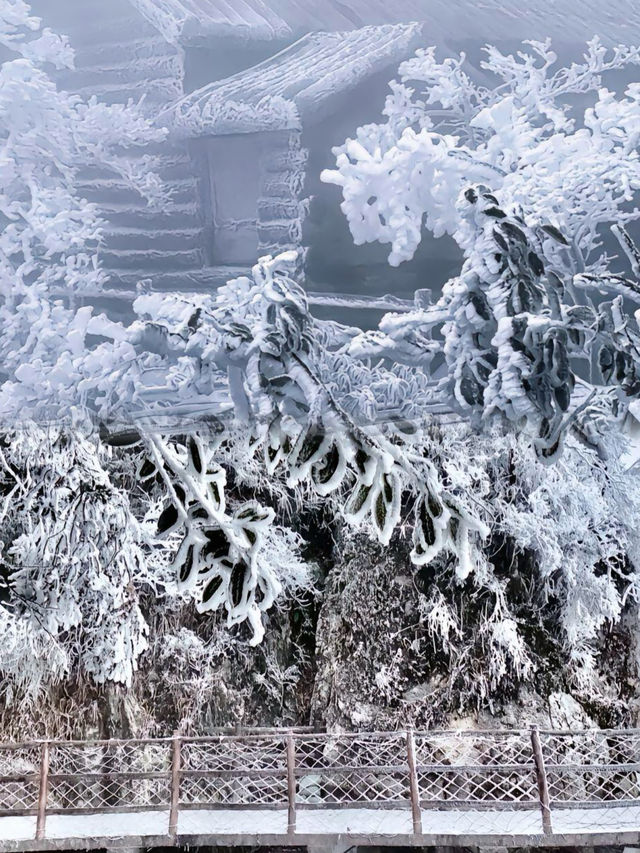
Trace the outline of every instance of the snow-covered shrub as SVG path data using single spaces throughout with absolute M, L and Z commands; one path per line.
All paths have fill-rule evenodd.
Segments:
M 354 357 L 352 349 L 363 341 L 356 332 L 312 319 L 304 293 L 290 276 L 295 258 L 287 256 L 258 263 L 251 278 L 236 279 L 213 296 L 200 296 L 195 304 L 181 296 L 142 296 L 135 305 L 141 317 L 154 318 L 155 350 L 167 366 L 181 362 L 181 382 L 174 386 L 177 399 L 198 401 L 196 390 L 228 387 L 237 426 L 218 422 L 214 439 L 202 435 L 195 443 L 203 460 L 206 446 L 216 448 L 206 468 L 222 490 L 227 479 L 283 506 L 294 527 L 301 506 L 323 510 L 397 551 L 418 576 L 435 577 L 419 606 L 424 629 L 455 661 L 457 694 L 486 701 L 505 685 L 531 679 L 540 660 L 540 643 L 554 645 L 565 674 L 580 689 L 597 692 L 596 659 L 600 636 L 636 598 L 638 547 L 635 531 L 637 476 L 620 462 L 624 440 L 604 399 L 589 403 L 592 421 L 603 421 L 598 440 L 585 447 L 580 413 L 555 466 L 539 460 L 529 437 L 498 422 L 483 431 L 428 417 L 434 391 L 425 374 L 411 374 L 404 365 Z M 186 544 L 174 563 L 178 572 L 202 572 L 205 582 L 192 588 L 200 598 L 211 577 L 216 579 L 217 604 L 226 608 L 233 623 L 234 605 L 224 573 L 202 553 L 196 570 Z M 211 515 L 191 513 L 189 543 L 208 535 Z M 172 504 L 170 521 L 180 525 L 180 507 L 190 516 L 183 493 Z M 540 625 L 529 624 L 532 601 L 545 614 Z M 368 488 L 358 512 L 353 511 L 354 501 Z M 191 479 L 172 466 L 178 482 Z M 523 601 L 521 586 L 529 586 L 531 598 Z M 575 539 L 576 528 L 590 533 Z
M 75 666 L 98 682 L 109 680 L 130 684 L 139 656 L 146 647 L 147 626 L 139 605 L 140 590 L 155 584 L 147 569 L 138 525 L 130 509 L 127 493 L 114 487 L 103 465 L 107 460 L 94 439 L 52 428 L 32 427 L 3 434 L 0 449 L 0 529 L 3 542 L 0 571 L 10 595 L 3 610 L 4 627 L 0 669 L 36 692 L 42 679 L 54 681 Z M 32 653 L 38 645 L 45 649 L 44 661 Z
M 365 524 L 386 546 L 400 521 L 403 495 L 410 499 L 415 518 L 413 560 L 419 566 L 446 548 L 456 553 L 461 578 L 470 572 L 469 543 L 471 536 L 488 534 L 487 524 L 451 491 L 444 490 L 441 475 L 420 444 L 422 430 L 399 416 L 389 424 L 369 423 L 359 408 L 359 398 L 370 393 L 369 380 L 377 378 L 375 372 L 357 368 L 353 375 L 343 360 L 331 323 L 326 329 L 310 315 L 305 294 L 290 276 L 294 254 L 264 259 L 254 268 L 253 279 L 237 279 L 211 297 L 199 298 L 197 311 L 186 321 L 193 308 L 180 297 L 145 296 L 136 300 L 136 309 L 153 318 L 156 337 L 163 329 L 161 350 L 180 353 L 185 378 L 177 392 L 194 400 L 196 388 L 207 389 L 226 378 L 236 420 L 243 424 L 254 457 L 260 456 L 266 476 L 314 502 L 325 498 L 351 525 Z M 247 548 L 233 528 L 249 510 L 241 507 L 235 521 L 222 521 L 223 497 L 201 517 L 215 520 L 216 529 L 225 531 L 219 546 L 224 552 L 208 570 L 202 563 L 208 551 L 190 551 L 194 535 L 209 536 L 197 515 L 191 519 L 202 532 L 185 537 L 177 562 L 184 567 L 185 581 L 191 583 L 192 572 L 216 583 L 211 597 L 214 607 L 224 600 L 231 618 L 237 605 L 229 591 L 226 562 L 233 564 Z M 189 523 L 189 509 L 181 509 L 185 484 L 193 478 L 193 472 L 168 464 L 184 485 L 170 512 L 170 527 Z M 224 476 L 196 442 L 194 446 L 206 477 L 216 479 L 216 493 L 224 495 Z M 266 530 L 273 519 L 273 513 L 254 506 L 251 517 Z M 243 588 L 252 589 L 257 584 L 251 571 Z M 389 390 L 397 379 L 389 369 Z M 260 546 L 258 529 L 251 553 Z M 241 610 L 245 616 L 252 610 L 242 601 Z M 220 424 L 217 444 L 226 432 Z M 160 455 L 151 447 L 157 468 Z M 274 595 L 263 596 L 270 604 Z
M 640 48 L 621 46 L 609 51 L 595 39 L 589 43 L 582 62 L 559 68 L 550 42 L 528 42 L 514 57 L 489 46 L 482 64 L 485 82 L 494 81 L 493 87 L 473 82 L 473 71 L 465 72 L 465 56 L 437 61 L 435 47 L 422 50 L 399 66 L 400 82 L 394 81 L 383 112 L 387 121 L 359 128 L 355 137 L 336 149 L 337 170 L 324 173 L 324 179 L 343 187 L 343 208 L 357 243 L 375 240 L 391 244 L 390 263 L 396 265 L 412 257 L 420 241 L 423 225 L 437 236 L 449 232 L 468 253 L 475 241 L 474 229 L 465 224 L 457 207 L 458 196 L 471 184 L 487 184 L 505 208 L 521 208 L 533 225 L 555 228 L 572 244 L 569 253 L 550 231 L 546 252 L 558 267 L 576 272 L 602 272 L 609 266 L 602 245 L 602 226 L 637 219 L 637 212 L 624 206 L 633 200 L 640 174 L 636 152 L 638 127 L 638 83 L 630 84 L 622 97 L 603 87 L 603 74 L 640 64 Z M 578 109 L 571 101 L 574 95 L 589 96 L 587 105 Z
M 340 536 L 317 631 L 318 667 L 313 713 L 332 724 L 387 728 L 401 721 L 423 725 L 447 725 L 456 714 L 465 716 L 488 706 L 495 714 L 525 686 L 531 686 L 544 697 L 555 690 L 568 691 L 587 702 L 602 722 L 629 721 L 629 698 L 633 696 L 637 675 L 633 664 L 637 634 L 638 558 L 638 505 L 640 480 L 610 461 L 606 463 L 570 438 L 561 459 L 551 466 L 538 460 L 527 438 L 499 431 L 479 435 L 465 426 L 455 426 L 432 435 L 431 451 L 439 447 L 449 483 L 473 493 L 491 512 L 492 530 L 489 540 L 474 551 L 475 572 L 462 581 L 457 577 L 455 559 L 444 554 L 417 570 L 410 565 L 408 537 L 400 527 L 387 550 L 346 529 Z

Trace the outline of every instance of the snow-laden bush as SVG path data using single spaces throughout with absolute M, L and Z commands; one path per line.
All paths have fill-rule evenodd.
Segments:
M 101 287 L 104 276 L 96 262 L 102 224 L 96 209 L 78 194 L 77 186 L 82 169 L 106 168 L 124 177 L 151 202 L 162 204 L 166 194 L 155 176 L 126 155 L 125 148 L 162 140 L 166 133 L 151 127 L 132 105 L 111 107 L 58 90 L 47 69 L 72 67 L 73 53 L 66 39 L 44 28 L 23 0 L 1 0 L 0 5 L 0 43 L 15 56 L 0 66 L 0 205 L 2 224 L 0 239 L 0 395 L 5 431 L 0 440 L 0 668 L 4 686 L 22 685 L 30 692 L 76 668 L 97 681 L 112 680 L 129 684 L 141 653 L 146 647 L 147 626 L 139 606 L 140 590 L 152 584 L 138 526 L 131 512 L 127 492 L 112 485 L 98 439 L 75 430 L 35 427 L 23 405 L 33 407 L 39 397 L 55 392 L 61 400 L 80 380 L 71 363 L 85 347 L 86 311 L 77 311 L 55 298 L 58 290 L 71 296 Z
M 399 66 L 400 81 L 393 81 L 383 112 L 386 122 L 359 127 L 355 137 L 336 149 L 337 168 L 322 177 L 343 187 L 343 209 L 357 244 L 374 240 L 392 244 L 389 261 L 393 266 L 413 257 L 425 227 L 437 237 L 448 232 L 468 254 L 477 239 L 457 206 L 458 198 L 470 184 L 485 184 L 498 196 L 501 207 L 520 208 L 532 225 L 553 228 L 571 242 L 569 251 L 550 229 L 545 238 L 545 252 L 557 266 L 575 273 L 607 271 L 609 261 L 603 251 L 601 226 L 632 221 L 639 215 L 631 206 L 640 177 L 637 154 L 640 84 L 631 83 L 622 96 L 603 87 L 603 74 L 640 64 L 640 48 L 620 46 L 608 51 L 595 39 L 589 43 L 582 62 L 559 68 L 550 42 L 528 42 L 514 57 L 489 46 L 481 64 L 484 83 L 493 81 L 493 87 L 474 82 L 474 71 L 465 71 L 465 56 L 437 61 L 435 47 L 422 50 Z M 584 106 L 577 107 L 575 95 L 583 96 Z
M 99 683 L 107 679 L 130 684 L 140 654 L 146 647 L 147 626 L 139 605 L 140 590 L 159 584 L 148 571 L 138 524 L 131 511 L 127 494 L 113 485 L 103 464 L 108 460 L 93 438 L 63 432 L 58 428 L 33 427 L 3 434 L 0 450 L 0 496 L 0 527 L 7 541 L 2 554 L 2 574 L 10 583 L 11 598 L 9 607 L 15 623 L 7 619 L 7 636 L 11 636 L 19 624 L 23 639 L 1 644 L 0 669 L 12 671 L 14 679 L 36 691 L 44 673 L 37 674 L 43 662 L 33 655 L 34 643 L 48 646 L 44 659 L 49 665 L 48 678 L 55 680 L 75 665 Z
M 570 438 L 561 459 L 552 466 L 539 461 L 526 438 L 497 431 L 479 435 L 462 424 L 433 434 L 429 449 L 441 453 L 449 484 L 472 494 L 485 505 L 491 518 L 491 537 L 473 551 L 474 572 L 461 582 L 454 556 L 442 554 L 421 568 L 410 566 L 408 535 L 400 528 L 387 549 L 373 543 L 364 531 L 341 531 L 335 565 L 326 583 L 325 600 L 317 629 L 318 671 L 313 709 L 315 717 L 339 725 L 387 728 L 407 721 L 419 726 L 450 726 L 452 717 L 489 709 L 496 714 L 526 686 L 544 697 L 555 690 L 570 691 L 588 705 L 600 723 L 613 725 L 634 720 L 632 699 L 637 693 L 636 655 L 640 482 L 616 463 L 604 463 Z M 518 712 L 526 716 L 532 710 L 527 705 Z

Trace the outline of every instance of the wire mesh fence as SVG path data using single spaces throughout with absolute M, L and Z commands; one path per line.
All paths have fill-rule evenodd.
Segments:
M 617 811 L 620 826 L 630 819 L 632 809 L 640 821 L 640 730 L 537 731 L 410 731 L 330 733 L 301 729 L 296 731 L 260 730 L 205 737 L 176 737 L 164 739 L 57 742 L 0 745 L 0 816 L 36 815 L 38 839 L 46 837 L 46 816 L 122 812 L 161 812 L 167 815 L 166 834 L 177 834 L 180 816 L 200 812 L 280 812 L 279 823 L 288 834 L 299 832 L 302 825 L 315 826 L 322 819 L 319 810 L 331 815 L 359 810 L 386 810 L 387 819 L 419 835 L 438 827 L 437 813 L 448 810 L 460 828 L 472 813 L 485 816 L 478 819 L 483 826 L 520 826 L 550 834 L 571 825 L 582 826 L 607 810 L 606 828 L 617 824 L 609 809 Z M 500 821 L 489 816 L 502 813 Z

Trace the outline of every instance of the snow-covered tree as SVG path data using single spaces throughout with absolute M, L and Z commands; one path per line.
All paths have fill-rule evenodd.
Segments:
M 529 49 L 509 57 L 490 47 L 482 67 L 495 86 L 479 86 L 464 69 L 464 57 L 437 62 L 434 49 L 424 50 L 400 66 L 401 82 L 394 82 L 384 110 L 387 122 L 365 126 L 336 150 L 337 168 L 322 177 L 342 187 L 344 211 L 356 243 L 375 241 L 392 244 L 388 262 L 395 266 L 413 256 L 425 227 L 437 237 L 449 233 L 465 255 L 461 273 L 447 283 L 435 304 L 406 315 L 386 315 L 375 333 L 361 335 L 351 344 L 350 353 L 361 358 L 389 357 L 413 365 L 439 378 L 439 390 L 448 395 L 454 408 L 477 421 L 499 415 L 518 428 L 524 423 L 542 455 L 553 458 L 569 425 L 589 440 L 597 442 L 596 420 L 587 416 L 593 402 L 602 413 L 604 399 L 610 401 L 612 419 L 627 397 L 639 393 L 638 325 L 628 306 L 639 307 L 638 252 L 626 227 L 640 216 L 635 204 L 640 182 L 638 147 L 640 88 L 634 82 L 619 96 L 602 86 L 605 73 L 640 63 L 640 49 L 620 47 L 607 52 L 596 39 L 589 44 L 582 63 L 559 69 L 549 43 L 530 42 Z M 629 276 L 617 269 L 608 250 L 610 232 L 616 237 L 628 258 Z M 434 374 L 431 363 L 444 354 L 445 369 Z M 581 109 L 575 106 L 575 95 L 583 97 Z
M 2 228 L 0 238 L 0 377 L 3 381 L 0 410 L 6 420 L 20 410 L 21 401 L 32 402 L 54 388 L 61 398 L 65 389 L 75 389 L 81 377 L 74 368 L 74 359 L 83 348 L 90 311 L 77 312 L 54 297 L 62 292 L 71 295 L 98 289 L 105 278 L 96 260 L 102 225 L 98 210 L 78 192 L 79 171 L 93 167 L 106 168 L 121 176 L 153 204 L 163 205 L 166 192 L 144 158 L 126 157 L 126 148 L 163 140 L 167 132 L 152 126 L 132 104 L 107 106 L 93 98 L 87 101 L 57 88 L 48 71 L 73 65 L 73 51 L 66 39 L 43 27 L 23 0 L 2 0 L 0 7 L 0 43 L 16 55 L 0 67 L 0 159 Z
M 122 154 L 127 145 L 142 145 L 164 138 L 164 131 L 153 128 L 132 105 L 111 107 L 58 90 L 48 71 L 72 66 L 74 54 L 66 39 L 42 27 L 23 0 L 1 0 L 0 5 L 0 43 L 15 56 L 0 66 L 0 209 L 3 217 L 0 238 L 0 405 L 3 421 L 0 455 L 0 570 L 2 585 L 0 670 L 6 678 L 34 689 L 76 667 L 97 681 L 112 680 L 129 683 L 141 652 L 145 649 L 147 628 L 138 603 L 140 590 L 150 583 L 139 530 L 131 511 L 127 493 L 111 484 L 102 448 L 67 407 L 66 430 L 34 426 L 40 401 L 55 392 L 61 402 L 75 402 L 79 376 L 72 364 L 81 352 L 86 356 L 85 336 L 91 310 L 76 310 L 55 297 L 58 290 L 70 296 L 101 287 L 104 278 L 96 259 L 102 224 L 97 211 L 77 191 L 80 170 L 96 166 L 107 167 L 125 178 L 151 202 L 162 204 L 165 194 L 155 175 Z

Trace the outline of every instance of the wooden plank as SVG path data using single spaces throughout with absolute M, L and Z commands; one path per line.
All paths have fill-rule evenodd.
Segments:
M 267 729 L 257 732 L 249 728 L 243 735 L 231 734 L 227 734 L 214 737 L 209 736 L 205 737 L 181 737 L 183 744 L 192 743 L 204 744 L 202 743 L 220 744 L 224 742 L 243 742 L 264 741 L 265 739 L 272 738 L 274 743 L 285 740 L 285 732 L 281 729 Z M 306 733 L 299 735 L 302 737 L 306 736 Z
M 504 801 L 485 801 L 454 799 L 429 799 L 421 798 L 421 806 L 423 814 L 431 810 L 440 811 L 452 811 L 467 810 L 471 812 L 509 812 L 530 811 L 539 808 L 539 802 L 538 798 L 527 801 L 510 802 Z M 410 806 L 410 799 L 405 798 L 395 800 L 355 800 L 336 802 L 327 799 L 318 803 L 309 803 L 299 804 L 305 810 L 319 810 L 328 809 L 332 810 L 349 809 L 374 809 L 378 811 L 405 809 Z M 253 808 L 244 804 L 241 808 Z M 230 807 L 226 803 L 225 808 Z
M 171 773 L 171 792 L 170 807 L 169 826 L 168 831 L 169 835 L 175 838 L 177 834 L 179 805 L 180 783 L 180 773 L 181 741 L 178 732 L 175 732 L 172 744 Z
M 19 775 L 4 775 L 0 776 L 0 784 L 14 783 L 15 784 L 31 784 L 39 781 L 40 775 L 38 770 L 38 773 L 25 774 Z
M 338 738 L 345 741 L 352 740 L 380 740 L 393 739 L 402 740 L 402 733 L 395 730 L 391 730 L 381 731 L 378 730 L 374 731 L 348 731 L 339 733 L 323 731 L 309 733 L 314 741 L 334 741 Z M 292 731 L 295 739 L 308 736 L 306 733 L 300 735 L 296 734 L 296 729 L 287 731 Z
M 233 803 L 219 801 L 215 802 L 208 800 L 180 803 L 180 812 L 204 810 L 211 811 L 244 811 L 249 810 L 259 812 L 281 812 L 288 808 L 288 803 L 286 795 L 281 802 L 274 803 L 274 802 L 255 804 L 239 802 Z
M 144 738 L 140 739 L 136 738 L 119 738 L 88 740 L 53 740 L 49 741 L 50 746 L 55 746 L 76 747 L 87 746 L 92 748 L 99 747 L 105 747 L 137 745 L 155 745 L 171 742 L 172 737 L 158 737 L 156 738 Z
M 49 759 L 49 743 L 45 740 L 41 746 L 40 775 L 40 779 L 38 799 L 38 806 L 36 828 L 36 840 L 40 841 L 45 838 L 46 822 L 46 814 L 48 783 Z
M 461 774 L 470 773 L 477 774 L 506 773 L 510 774 L 520 772 L 525 776 L 531 766 L 528 764 L 487 764 L 479 765 L 435 764 L 418 764 L 417 769 L 421 772 L 426 772 L 446 774 Z
M 157 804 L 133 805 L 120 805 L 116 804 L 96 807 L 67 807 L 63 806 L 59 807 L 53 807 L 49 806 L 47 809 L 47 817 L 49 818 L 53 815 L 87 815 L 138 814 L 143 814 L 148 812 L 167 811 L 166 803 L 163 807 Z M 164 837 L 166 842 L 168 832 L 164 832 Z M 200 806 L 200 808 L 209 808 L 206 804 Z
M 614 846 L 637 845 L 640 841 L 640 832 L 636 830 L 624 831 L 583 832 L 575 834 L 557 834 L 551 839 L 542 835 L 520 834 L 451 834 L 436 833 L 418 837 L 408 834 L 393 834 L 377 835 L 354 833 L 348 834 L 348 843 L 353 847 L 362 846 L 370 848 L 375 839 L 375 845 L 387 849 L 396 847 L 421 848 L 428 847 L 459 848 L 488 848 L 492 850 L 522 848 L 550 849 L 551 843 L 554 848 L 592 848 L 596 846 Z M 125 838 L 128 846 L 143 849 L 160 848 L 167 843 L 167 835 L 148 836 L 135 834 L 117 838 L 95 835 L 90 837 L 48 840 L 37 845 L 33 840 L 23 841 L 0 838 L 0 853 L 29 853 L 34 850 L 65 852 L 75 850 L 81 851 L 103 849 L 122 852 Z M 345 836 L 334 833 L 313 833 L 296 835 L 293 840 L 284 834 L 272 833 L 262 835 L 248 831 L 223 836 L 225 847 L 256 847 L 260 846 L 285 847 L 311 846 L 315 848 L 331 849 L 338 848 L 345 840 Z M 180 839 L 185 848 L 215 847 L 220 845 L 220 835 L 194 832 L 182 835 Z
M 627 808 L 631 807 L 638 808 L 640 800 L 636 799 L 618 800 L 570 800 L 562 801 L 554 800 L 553 805 L 554 811 L 562 810 L 581 809 L 601 809 L 605 807 L 608 809 Z
M 347 766 L 337 765 L 319 765 L 314 764 L 306 766 L 297 765 L 295 769 L 295 777 L 299 778 L 314 773 L 320 773 L 326 776 L 332 774 L 341 775 L 353 773 L 368 773 L 372 775 L 401 775 L 406 774 L 406 764 L 389 766 L 361 765 L 351 765 Z M 182 776 L 197 777 L 208 777 L 225 779 L 230 778 L 240 778 L 255 779 L 281 777 L 283 768 L 274 767 L 263 769 L 244 769 L 241 767 L 233 769 L 218 769 L 182 768 Z M 442 766 L 443 772 L 459 774 L 459 769 L 465 769 L 449 766 Z M 513 769 L 521 770 L 526 769 L 521 766 Z M 475 772 L 476 768 L 469 768 Z
M 544 761 L 538 729 L 534 726 L 531 730 L 531 737 L 533 752 L 542 816 L 543 831 L 545 835 L 549 835 L 553 832 L 552 828 L 551 817 L 549 793 Z
M 110 780 L 140 780 L 165 779 L 170 776 L 170 772 L 161 770 L 155 771 L 120 771 L 111 770 L 103 772 L 91 772 L 63 773 L 49 774 L 49 782 L 71 781 L 75 780 L 84 781 L 96 781 L 101 779 Z
M 232 736 L 236 733 L 236 726 L 229 726 L 227 727 L 214 727 L 213 731 L 217 733 L 215 736 L 211 735 L 197 736 L 190 735 L 182 737 L 182 743 L 199 743 L 206 742 L 219 743 L 221 734 L 223 737 Z M 282 736 L 284 729 L 277 727 L 251 727 L 244 729 L 244 736 L 252 736 L 257 737 L 267 735 L 273 735 Z M 296 735 L 325 734 L 324 728 L 320 732 L 316 726 L 297 726 L 286 730 Z
M 339 774 L 350 773 L 356 772 L 361 773 L 365 772 L 374 775 L 401 775 L 406 774 L 406 764 L 394 765 L 330 765 L 310 764 L 312 765 L 302 766 L 298 765 L 296 769 L 296 776 L 300 777 L 312 773 L 321 773 L 325 775 L 335 772 Z
M 309 291 L 307 294 L 309 305 L 336 308 L 344 308 L 356 310 L 378 310 L 388 312 L 408 312 L 417 310 L 415 304 L 412 300 L 404 299 L 390 295 L 386 296 L 374 296 L 358 294 L 335 294 L 319 291 Z
M 14 808 L 2 809 L 0 813 L 0 817 L 27 816 L 37 816 L 37 808 L 32 807 L 30 808 Z M 50 813 L 50 810 L 47 812 Z
M 281 779 L 284 781 L 284 767 L 278 768 L 247 770 L 241 768 L 233 769 L 208 770 L 202 769 L 181 769 L 181 775 L 184 779 L 186 777 L 193 778 L 246 779 L 252 780 L 265 779 Z M 212 755 L 212 760 L 216 757 Z

